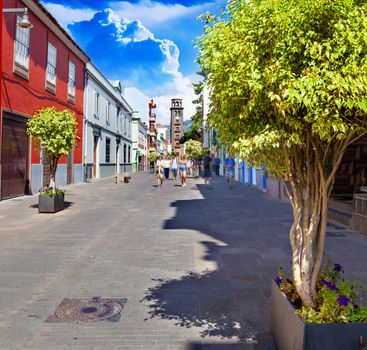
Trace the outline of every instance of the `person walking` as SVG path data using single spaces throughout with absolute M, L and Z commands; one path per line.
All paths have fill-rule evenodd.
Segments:
M 167 154 L 164 158 L 163 162 L 164 172 L 164 176 L 167 181 L 169 178 L 169 174 L 171 165 L 171 161 L 168 159 Z
M 187 161 L 185 155 L 182 155 L 178 162 L 179 168 L 179 174 L 181 185 L 182 187 L 186 186 L 186 177 L 187 165 Z
M 175 181 L 177 178 L 178 161 L 178 157 L 177 154 L 175 154 L 171 162 L 171 168 L 174 179 Z
M 158 187 L 162 187 L 163 185 L 164 172 L 164 168 L 162 156 L 159 156 L 156 162 L 156 171 L 157 183 Z
M 227 157 L 224 163 L 225 172 L 226 180 L 227 178 L 227 183 L 229 188 L 232 188 L 234 179 L 235 171 L 235 160 L 230 156 L 228 157 Z
M 216 157 L 214 160 L 214 168 L 216 176 L 219 176 L 220 166 L 221 161 L 219 157 Z
M 212 189 L 211 185 L 212 173 L 211 168 L 212 170 L 212 159 L 210 156 L 210 152 L 208 149 L 206 156 L 205 156 L 203 161 L 204 163 L 204 182 L 207 186 L 208 189 Z

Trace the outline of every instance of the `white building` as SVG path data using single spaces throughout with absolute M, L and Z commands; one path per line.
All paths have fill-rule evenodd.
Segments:
M 157 125 L 157 143 L 158 141 L 157 148 L 157 152 L 162 155 L 166 155 L 167 153 L 168 127 L 166 126 L 161 125 Z
M 132 168 L 134 172 L 147 170 L 147 132 L 148 128 L 146 124 L 139 118 L 138 112 L 133 111 L 132 126 L 132 160 L 133 166 Z
M 121 86 L 119 80 L 111 83 L 103 76 L 93 64 L 89 63 L 86 66 L 85 101 L 84 102 L 85 107 L 84 136 L 84 163 L 86 174 L 86 178 L 100 178 L 110 176 L 125 171 L 131 171 L 132 155 L 132 124 L 131 120 L 133 110 L 121 94 Z

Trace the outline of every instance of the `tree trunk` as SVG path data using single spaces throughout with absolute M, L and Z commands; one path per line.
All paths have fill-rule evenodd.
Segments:
M 352 133 L 346 139 L 325 145 L 319 140 L 317 144 L 313 138 L 308 136 L 305 147 L 293 146 L 292 151 L 286 150 L 292 191 L 287 191 L 293 208 L 294 221 L 290 231 L 290 240 L 292 248 L 292 264 L 293 280 L 298 294 L 306 307 L 315 307 L 317 298 L 316 285 L 323 258 L 327 223 L 328 203 L 335 176 L 336 171 L 339 166 L 346 148 L 351 139 Z
M 56 189 L 56 184 L 55 179 L 57 168 L 59 158 L 53 157 L 49 157 L 50 169 L 50 185 L 49 187 L 53 189 Z
M 308 307 L 316 307 L 316 283 L 320 268 L 318 261 L 323 255 L 327 217 L 323 203 L 326 203 L 326 210 L 328 199 L 321 196 L 320 199 L 316 200 L 311 203 L 306 200 L 300 203 L 296 203 L 294 211 L 294 222 L 290 231 L 290 236 L 292 248 L 292 266 L 293 278 L 296 289 L 304 305 Z M 311 206 L 312 213 L 308 220 L 301 216 L 310 209 L 304 206 Z

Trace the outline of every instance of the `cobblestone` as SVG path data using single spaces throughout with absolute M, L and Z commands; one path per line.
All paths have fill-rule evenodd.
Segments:
M 269 332 L 270 282 L 281 265 L 289 272 L 290 250 L 288 231 L 293 218 L 288 204 L 269 199 L 266 195 L 240 184 L 228 191 L 223 178 L 214 178 L 214 189 L 207 190 L 201 179 L 189 179 L 187 188 L 179 188 L 173 180 L 165 182 L 163 188 L 154 187 L 154 177 L 149 174 L 134 174 L 130 184 L 114 184 L 114 178 L 66 187 L 66 199 L 69 203 L 68 208 L 56 214 L 38 214 L 36 206 L 37 196 L 30 196 L 0 202 L 0 349 L 57 350 L 61 349 L 186 350 L 275 350 Z M 45 322 L 64 298 L 89 298 L 94 296 L 128 299 L 120 322 L 97 322 L 81 324 Z M 342 265 L 348 276 L 367 282 L 367 239 L 356 233 L 330 226 L 326 244 L 326 254 Z

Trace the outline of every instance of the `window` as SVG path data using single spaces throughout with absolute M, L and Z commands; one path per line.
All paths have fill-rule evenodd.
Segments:
M 48 83 L 45 88 L 51 89 L 53 93 L 56 87 L 56 76 L 57 56 L 57 49 L 50 43 L 48 43 L 48 50 L 47 65 L 46 82 Z
M 176 126 L 176 131 L 180 131 L 180 127 L 178 126 Z
M 100 97 L 99 93 L 96 92 L 94 95 L 94 115 L 97 119 L 99 117 L 100 109 Z
M 16 66 L 15 70 L 17 71 L 17 66 L 24 69 L 26 74 L 28 74 L 29 64 L 29 58 L 30 36 L 30 29 L 22 28 L 17 25 L 16 27 L 15 51 L 15 55 L 14 59 Z M 17 24 L 21 21 L 21 17 L 17 16 Z
M 131 148 L 132 147 L 128 146 L 128 163 L 132 162 L 131 161 Z
M 69 67 L 68 86 L 68 93 L 69 97 L 75 97 L 75 77 L 76 73 L 75 72 L 75 64 L 70 61 L 69 62 Z
M 106 163 L 110 163 L 110 139 L 106 138 L 106 142 L 105 157 L 105 161 Z
M 109 126 L 110 122 L 110 113 L 111 105 L 109 101 L 108 100 L 106 107 L 106 122 Z
M 116 124 L 116 129 L 118 130 L 120 126 L 120 107 L 117 107 L 117 111 Z
M 125 114 L 124 121 L 124 133 L 126 136 L 126 121 L 127 119 Z
M 124 163 L 126 163 L 127 152 L 127 148 L 126 144 L 124 144 L 124 148 L 123 155 Z

